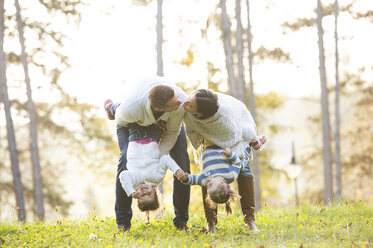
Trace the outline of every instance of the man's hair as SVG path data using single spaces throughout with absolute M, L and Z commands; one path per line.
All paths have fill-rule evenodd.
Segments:
M 149 101 L 151 106 L 157 108 L 161 108 L 161 109 L 165 108 L 166 105 L 169 100 L 173 98 L 175 94 L 173 88 L 167 85 L 154 85 L 150 90 L 148 96 Z
M 195 94 L 197 106 L 197 112 L 202 114 L 203 115 L 200 119 L 205 119 L 210 117 L 214 115 L 218 110 L 219 107 L 217 94 L 210 90 L 206 89 L 198 89 Z
M 157 194 L 157 191 L 154 191 L 154 197 L 153 202 L 152 202 L 148 204 L 140 203 L 139 199 L 138 202 L 138 208 L 143 212 L 148 211 L 155 210 L 159 208 L 159 202 Z

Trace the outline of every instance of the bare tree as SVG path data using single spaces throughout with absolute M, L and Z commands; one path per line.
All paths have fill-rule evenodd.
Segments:
M 1 94 L 0 98 L 4 105 L 6 120 L 7 131 L 8 147 L 10 154 L 11 164 L 13 179 L 13 185 L 16 197 L 17 213 L 19 221 L 26 222 L 26 216 L 24 198 L 23 188 L 21 179 L 21 175 L 19 167 L 18 153 L 16 143 L 15 135 L 11 113 L 11 108 L 9 99 L 8 95 L 8 91 L 6 75 L 6 62 L 5 53 L 3 48 L 4 40 L 4 0 L 1 0 L 0 3 L 0 71 L 1 78 L 0 79 L 1 89 L 0 87 Z
M 163 76 L 163 54 L 162 50 L 163 40 L 163 35 L 162 14 L 163 0 L 157 0 L 157 75 L 159 76 Z
M 236 82 L 237 84 L 237 88 L 239 89 L 237 92 L 237 98 L 246 104 L 246 93 L 245 78 L 244 74 L 243 55 L 243 31 L 241 17 L 241 0 L 237 0 L 235 1 L 236 5 L 236 12 L 235 10 L 237 27 L 236 34 L 236 47 L 237 61 L 238 77 Z
M 336 174 L 336 183 L 337 187 L 336 194 L 336 198 L 339 202 L 342 198 L 342 192 L 341 175 L 340 142 L 340 103 L 339 98 L 340 94 L 339 83 L 339 62 L 338 39 L 338 17 L 339 11 L 338 4 L 338 0 L 335 0 L 334 6 L 335 26 L 335 34 L 334 32 L 335 40 L 335 152 Z
M 322 16 L 322 9 L 321 0 L 317 0 L 317 20 L 318 36 L 319 58 L 320 79 L 321 87 L 321 98 L 322 120 L 323 146 L 324 177 L 324 203 L 327 204 L 333 199 L 333 186 L 331 153 L 330 136 L 330 128 L 328 98 L 327 86 L 325 70 L 325 61 L 323 39 Z
M 251 113 L 255 122 L 256 122 L 256 111 L 254 91 L 253 72 L 252 67 L 253 69 L 253 63 L 252 40 L 251 28 L 250 13 L 250 9 L 249 0 L 246 0 L 247 14 L 247 37 L 248 49 L 249 71 L 249 91 L 250 111 Z M 256 208 L 257 210 L 261 209 L 261 196 L 260 177 L 260 173 L 258 165 L 259 163 L 258 159 L 257 152 L 254 151 L 253 166 L 255 190 L 255 196 Z
M 21 15 L 20 5 L 18 0 L 15 0 L 16 12 L 17 23 L 18 27 L 19 37 L 21 48 L 21 60 L 23 67 L 25 76 L 25 80 L 27 92 L 27 108 L 30 120 L 30 148 L 32 164 L 32 169 L 34 192 L 35 212 L 39 220 L 43 220 L 45 215 L 44 210 L 44 205 L 43 186 L 41 172 L 40 164 L 38 143 L 37 138 L 37 122 L 34 101 L 33 103 L 31 85 L 29 74 L 27 58 L 27 54 L 25 48 L 24 27 Z
M 222 28 L 223 38 L 224 48 L 228 78 L 228 83 L 231 95 L 236 97 L 238 95 L 237 91 L 238 91 L 237 85 L 235 82 L 234 66 L 233 59 L 233 53 L 232 49 L 231 38 L 230 23 L 226 8 L 226 0 L 220 0 L 221 14 Z

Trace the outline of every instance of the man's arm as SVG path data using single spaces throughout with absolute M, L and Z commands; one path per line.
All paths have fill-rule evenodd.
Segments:
M 117 107 L 115 114 L 115 118 L 117 122 L 118 125 L 125 127 L 127 127 L 128 123 L 136 123 L 139 121 L 137 117 L 134 114 L 133 116 L 133 111 L 130 106 L 125 106 L 124 102 Z

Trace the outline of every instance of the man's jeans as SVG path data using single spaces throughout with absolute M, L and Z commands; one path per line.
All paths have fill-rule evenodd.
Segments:
M 124 170 L 127 170 L 127 161 L 126 157 L 127 153 L 129 132 L 128 133 L 128 128 L 117 125 L 117 134 L 120 151 L 120 157 L 117 170 L 116 183 L 116 199 L 115 204 L 116 222 L 117 224 L 127 228 L 131 227 L 132 209 L 131 210 L 132 197 L 128 197 L 121 185 L 119 178 L 120 173 Z M 173 202 L 175 214 L 175 218 L 173 220 L 174 225 L 181 224 L 186 224 L 188 220 L 188 212 L 190 196 L 190 185 L 185 185 L 179 181 L 174 176 L 173 188 Z M 184 126 L 182 126 L 180 132 L 180 133 L 174 146 L 170 151 L 170 155 L 180 167 L 183 171 L 190 173 L 190 163 L 187 151 L 187 141 Z

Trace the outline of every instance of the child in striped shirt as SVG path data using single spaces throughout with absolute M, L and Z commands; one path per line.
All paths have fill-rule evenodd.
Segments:
M 245 166 L 249 166 L 248 161 L 250 152 L 250 148 L 248 147 L 245 152 L 245 157 L 243 161 L 240 160 L 237 155 L 228 148 L 223 149 L 210 142 L 205 140 L 204 148 L 202 151 L 202 158 L 203 166 L 200 174 L 184 174 L 180 179 L 184 184 L 206 186 L 209 202 L 212 207 L 216 207 L 216 204 L 225 204 L 226 211 L 228 215 L 232 212 L 229 200 L 232 196 L 232 199 L 239 198 L 239 195 L 234 192 L 230 187 L 229 184 L 236 180 Z

